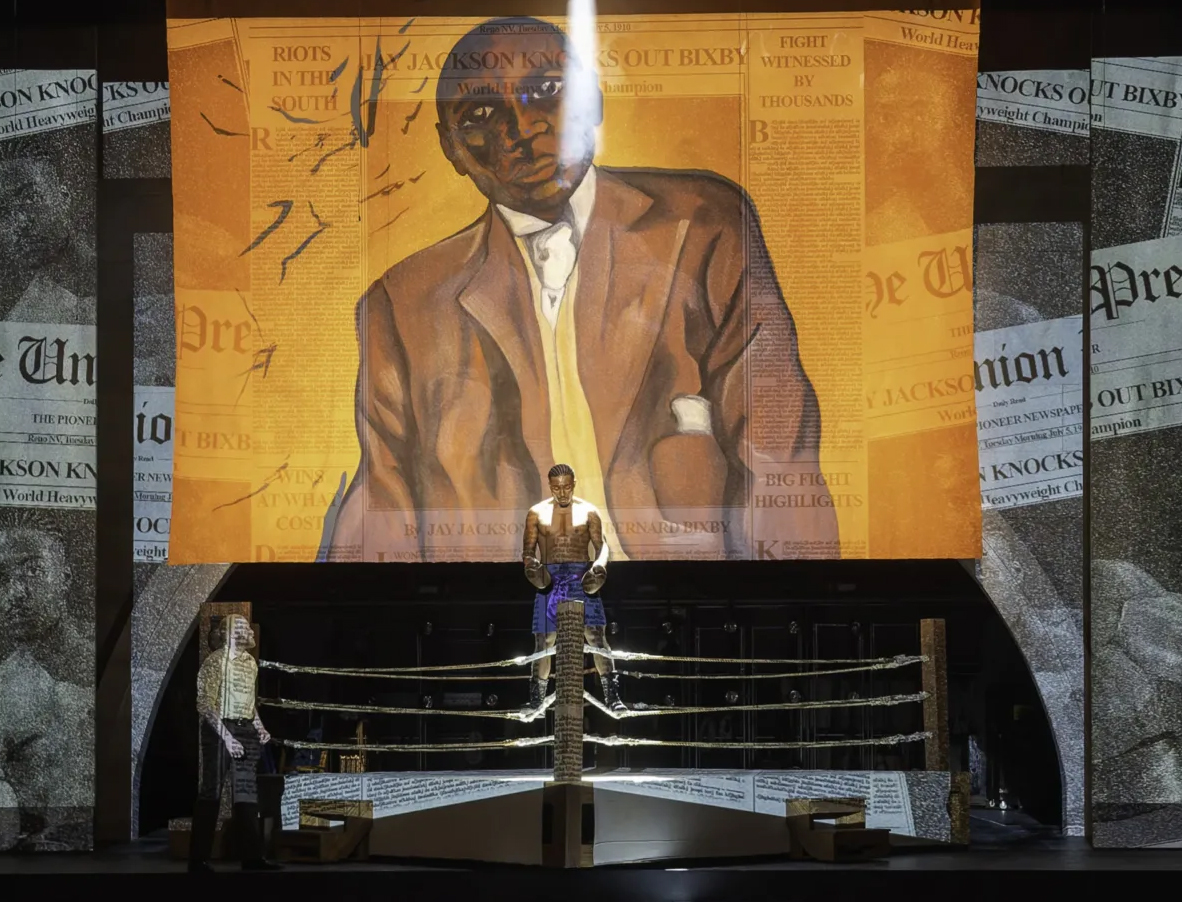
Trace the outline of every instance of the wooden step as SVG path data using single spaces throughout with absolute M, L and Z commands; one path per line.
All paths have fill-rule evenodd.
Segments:
M 865 799 L 840 798 L 836 799 L 791 799 L 786 801 L 786 817 L 791 843 L 791 857 L 797 860 L 808 859 L 827 862 L 848 862 L 865 861 L 890 857 L 890 830 L 865 828 Z M 835 823 L 823 823 L 830 820 Z
M 786 817 L 807 817 L 810 823 L 820 820 L 835 820 L 838 825 L 844 827 L 862 827 L 865 823 L 865 800 L 861 798 L 834 798 L 830 799 L 786 799 Z
M 890 831 L 884 829 L 842 828 L 827 824 L 812 824 L 810 830 L 795 826 L 790 819 L 789 829 L 792 845 L 792 857 L 799 860 L 805 858 L 827 862 L 849 862 L 866 861 L 890 857 Z
M 300 800 L 300 828 L 296 830 L 280 830 L 274 839 L 275 853 L 280 860 L 294 862 L 329 863 L 347 860 L 360 861 L 368 860 L 370 835 L 373 825 L 373 802 L 345 800 Z
M 298 801 L 299 828 L 312 827 L 329 827 L 334 821 L 341 822 L 347 817 L 367 818 L 373 820 L 373 801 L 323 799 L 302 799 Z

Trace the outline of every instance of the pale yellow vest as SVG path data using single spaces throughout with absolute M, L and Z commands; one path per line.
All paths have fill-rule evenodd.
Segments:
M 553 463 L 568 463 L 576 473 L 576 496 L 588 501 L 599 510 L 612 560 L 628 560 L 621 547 L 607 504 L 604 482 L 591 411 L 582 387 L 578 369 L 573 300 L 577 295 L 578 265 L 572 272 L 559 307 L 557 323 L 553 328 L 542 310 L 542 288 L 524 243 L 518 238 L 517 243 L 529 276 L 536 317 L 541 336 L 546 370 L 550 411 L 550 434 Z

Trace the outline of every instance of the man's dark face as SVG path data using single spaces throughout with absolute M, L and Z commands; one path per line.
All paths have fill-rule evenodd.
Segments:
M 549 484 L 555 503 L 562 507 L 568 507 L 572 502 L 575 484 L 575 480 L 573 476 L 567 475 L 562 475 L 549 478 Z
M 590 167 L 595 147 L 595 127 L 602 121 L 602 98 L 597 87 L 573 97 L 565 84 L 564 67 L 570 64 L 564 39 L 558 34 L 492 34 L 460 51 L 461 61 L 477 64 L 471 69 L 453 70 L 442 77 L 440 88 L 441 122 L 437 125 L 442 149 L 459 174 L 469 176 L 483 194 L 495 203 L 551 221 L 558 217 Z M 586 106 L 569 116 L 568 103 Z
M 44 637 L 57 627 L 66 613 L 68 577 L 66 573 L 63 549 L 59 541 L 31 528 L 10 527 L 0 529 L 0 623 L 4 624 L 7 637 L 18 645 Z

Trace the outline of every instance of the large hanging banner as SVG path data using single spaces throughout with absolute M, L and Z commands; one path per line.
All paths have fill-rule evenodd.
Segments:
M 96 394 L 98 371 L 96 336 L 95 163 L 97 74 L 92 70 L 0 69 L 0 624 L 0 852 L 77 851 L 93 847 L 94 793 Z
M 524 510 L 547 495 L 546 473 L 558 462 L 575 468 L 578 494 L 601 508 L 613 559 L 976 558 L 980 553 L 981 472 L 977 455 L 972 297 L 972 207 L 977 12 L 593 17 L 582 19 L 192 19 L 177 2 L 169 22 L 177 341 L 172 517 L 168 562 L 512 560 L 519 557 Z M 1036 378 L 1015 361 L 1012 379 Z

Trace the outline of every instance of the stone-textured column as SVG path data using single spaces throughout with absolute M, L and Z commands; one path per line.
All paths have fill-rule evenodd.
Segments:
M 945 622 L 941 620 L 920 620 L 921 653 L 928 659 L 922 664 L 922 684 L 927 696 L 923 703 L 923 713 L 924 729 L 932 734 L 925 744 L 925 769 L 931 771 L 949 771 L 949 725 L 947 699 L 947 667 L 945 633 Z
M 556 697 L 555 701 L 554 782 L 580 782 L 582 775 L 583 747 L 583 717 L 584 607 L 581 601 L 562 601 L 557 606 L 557 629 L 555 663 Z

